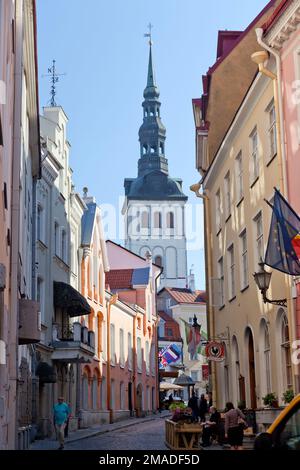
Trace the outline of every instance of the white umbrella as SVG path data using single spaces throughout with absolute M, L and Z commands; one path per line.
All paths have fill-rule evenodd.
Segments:
M 165 382 L 161 382 L 159 387 L 161 391 L 162 390 L 182 390 L 185 388 L 181 386 L 171 383 Z

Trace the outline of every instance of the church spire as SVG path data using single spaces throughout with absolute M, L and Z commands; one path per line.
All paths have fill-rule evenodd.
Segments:
M 168 175 L 168 162 L 165 156 L 165 148 L 166 130 L 161 120 L 160 113 L 159 89 L 156 83 L 153 65 L 151 31 L 152 25 L 149 25 L 150 33 L 145 35 L 150 38 L 149 43 L 149 55 L 147 79 L 147 84 L 143 94 L 144 100 L 142 104 L 143 108 L 143 123 L 139 130 L 140 152 L 140 158 L 138 162 L 138 176 L 141 176 L 152 171 L 157 170 L 162 172 Z

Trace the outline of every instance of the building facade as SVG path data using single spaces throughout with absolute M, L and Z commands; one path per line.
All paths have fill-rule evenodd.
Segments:
M 185 223 L 185 206 L 187 199 L 182 190 L 182 180 L 169 177 L 168 164 L 165 150 L 166 130 L 161 120 L 160 111 L 159 90 L 156 84 L 152 60 L 152 47 L 150 43 L 147 83 L 144 93 L 143 110 L 143 123 L 139 130 L 140 156 L 138 163 L 138 178 L 126 178 L 124 182 L 125 192 L 125 200 L 123 211 L 125 222 L 125 247 L 143 257 L 147 251 L 151 252 L 155 263 L 163 266 L 164 270 L 160 281 L 162 286 L 171 286 L 186 287 L 187 277 L 187 269 Z
M 283 394 L 288 388 L 296 389 L 296 372 L 291 360 L 291 340 L 294 336 L 294 325 L 291 306 L 291 293 L 288 280 L 279 272 L 273 272 L 269 297 L 281 299 L 285 294 L 288 300 L 287 307 L 265 304 L 251 274 L 258 271 L 258 264 L 264 257 L 270 227 L 271 210 L 264 200 L 272 201 L 274 187 L 281 188 L 281 164 L 276 114 L 272 81 L 263 74 L 255 75 L 256 71 L 248 80 L 249 89 L 241 98 L 231 124 L 225 132 L 220 131 L 223 124 L 219 122 L 227 106 L 226 80 L 230 80 L 230 75 L 223 77 L 215 75 L 201 100 L 194 103 L 196 125 L 205 123 L 209 114 L 214 116 L 206 130 L 206 145 L 199 147 L 199 141 L 203 143 L 203 135 L 198 137 L 197 147 L 198 167 L 202 174 L 205 199 L 206 245 L 206 264 L 209 295 L 209 336 L 217 338 L 222 342 L 225 350 L 225 359 L 212 367 L 212 390 L 218 407 L 224 407 L 226 401 L 240 402 L 245 401 L 248 408 L 256 408 L 263 404 L 263 397 L 273 391 L 281 403 Z M 270 2 L 264 10 L 236 40 L 230 49 L 225 50 L 213 68 L 213 76 L 222 64 L 223 69 L 230 65 L 232 76 L 242 67 L 248 68 L 249 53 L 256 51 L 257 45 L 251 41 L 256 37 L 254 27 L 263 25 L 280 2 Z M 213 110 L 203 108 L 203 100 L 207 103 L 219 87 L 223 87 L 223 102 Z M 251 48 L 245 56 L 236 53 L 243 45 L 251 42 Z M 218 147 L 209 146 L 212 131 L 212 146 L 217 134 L 219 141 Z M 276 63 L 270 59 L 267 67 L 274 72 Z

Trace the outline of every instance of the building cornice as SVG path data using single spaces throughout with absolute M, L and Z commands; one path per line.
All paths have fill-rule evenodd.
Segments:
M 299 0 L 294 0 L 288 8 L 280 15 L 278 19 L 266 34 L 266 40 L 269 45 L 274 48 L 280 50 L 283 46 L 285 42 L 289 40 L 290 36 L 300 27 L 300 7 Z

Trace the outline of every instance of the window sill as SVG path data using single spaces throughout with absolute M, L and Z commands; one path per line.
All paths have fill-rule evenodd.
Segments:
M 236 207 L 239 207 L 244 200 L 244 196 L 242 196 L 238 202 L 237 201 Z
M 223 304 L 220 308 L 219 306 L 219 311 L 223 310 L 225 308 L 225 304 Z
M 223 228 L 219 227 L 216 233 L 217 238 L 220 233 L 222 229 Z
M 233 296 L 233 297 L 229 299 L 229 301 L 230 303 L 234 301 L 236 299 L 236 295 Z
M 56 254 L 55 253 L 54 257 L 57 261 L 62 263 L 69 271 L 70 269 L 70 268 L 68 264 L 61 258 Z
M 257 176 L 251 184 L 250 187 L 252 189 L 259 179 L 259 176 Z
M 248 284 L 239 291 L 242 293 L 248 289 L 249 288 L 249 284 Z
M 40 247 L 44 250 L 48 248 L 48 247 L 42 240 L 38 239 L 37 238 L 37 242 Z
M 225 223 L 227 223 L 231 217 L 231 213 L 230 213 L 225 220 Z
M 142 370 L 137 370 L 138 374 L 142 374 Z
M 267 167 L 270 165 L 277 155 L 277 151 L 273 156 L 269 158 L 268 162 L 266 164 Z

